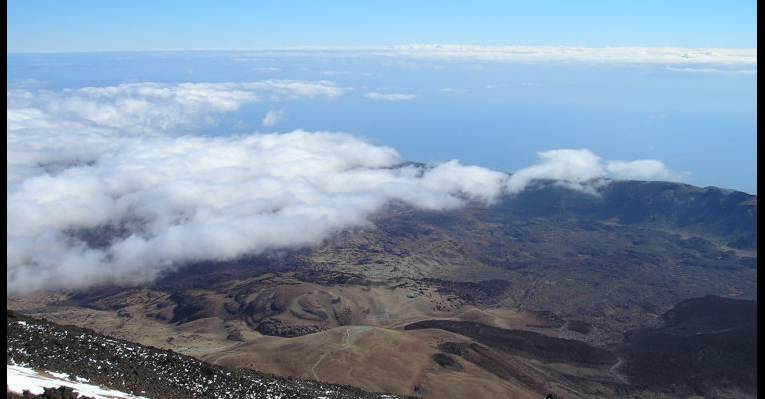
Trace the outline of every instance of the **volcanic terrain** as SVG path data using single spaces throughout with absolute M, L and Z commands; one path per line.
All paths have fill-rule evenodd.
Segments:
M 544 180 L 523 192 L 488 206 L 475 204 L 462 209 L 438 212 L 418 210 L 394 202 L 374 217 L 374 227 L 341 232 L 317 247 L 220 262 L 190 264 L 143 287 L 104 286 L 72 292 L 44 292 L 8 298 L 8 308 L 52 321 L 86 327 L 117 338 L 171 350 L 222 365 L 293 377 L 354 386 L 370 391 L 435 398 L 492 397 L 539 398 L 550 392 L 561 398 L 614 397 L 756 397 L 756 362 L 757 212 L 756 196 L 734 191 L 661 182 L 616 181 L 599 184 L 595 194 L 572 190 Z

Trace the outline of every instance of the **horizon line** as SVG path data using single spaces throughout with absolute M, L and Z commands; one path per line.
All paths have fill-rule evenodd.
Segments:
M 512 63 L 561 63 L 612 65 L 684 65 L 721 66 L 720 72 L 743 72 L 749 74 L 756 74 L 757 57 L 757 48 L 708 48 L 614 46 L 596 47 L 546 45 L 542 46 L 510 45 L 419 44 L 398 44 L 392 45 L 362 46 L 358 45 L 336 46 L 313 45 L 307 46 L 277 46 L 271 47 L 228 49 L 122 50 L 66 52 L 27 52 L 7 53 L 7 57 L 118 54 L 274 54 L 316 56 L 399 57 L 417 60 L 462 61 Z
M 102 53 L 141 53 L 164 52 L 220 52 L 269 51 L 366 51 L 426 49 L 431 50 L 444 50 L 457 48 L 488 49 L 504 50 L 525 48 L 530 49 L 571 49 L 594 50 L 617 50 L 634 49 L 657 50 L 712 50 L 735 51 L 757 51 L 757 47 L 690 47 L 666 45 L 651 46 L 635 45 L 611 45 L 597 46 L 550 44 L 537 45 L 519 44 L 478 44 L 456 43 L 400 43 L 398 44 L 368 45 L 301 45 L 223 48 L 195 48 L 173 49 L 108 49 L 86 50 L 46 51 L 6 51 L 6 55 L 35 55 L 79 54 Z

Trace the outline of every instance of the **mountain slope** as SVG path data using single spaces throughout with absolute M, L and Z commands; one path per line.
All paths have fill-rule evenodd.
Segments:
M 656 328 L 639 329 L 626 334 L 622 353 L 627 361 L 621 370 L 629 375 L 634 386 L 639 389 L 671 391 L 677 396 L 688 395 L 700 395 L 712 397 L 757 397 L 757 302 L 738 300 L 713 296 L 689 299 L 679 303 L 663 315 L 663 324 Z
M 567 397 L 611 397 L 617 387 L 627 384 L 627 355 L 620 351 L 629 332 L 664 328 L 663 314 L 685 300 L 709 295 L 753 301 L 757 297 L 756 196 L 732 191 L 661 182 L 612 182 L 597 187 L 595 196 L 541 180 L 522 193 L 489 205 L 472 203 L 463 208 L 439 212 L 415 209 L 394 203 L 373 218 L 374 226 L 341 232 L 316 247 L 218 262 L 201 262 L 184 267 L 144 287 L 103 286 L 75 292 L 44 293 L 8 299 L 8 307 L 56 321 L 90 327 L 108 335 L 169 349 L 228 365 L 403 394 L 444 398 L 465 396 L 458 386 L 486 395 L 541 395 L 549 391 L 568 392 Z M 603 359 L 583 367 L 574 355 L 579 349 Z M 551 342 L 569 355 L 534 349 L 537 343 Z M 407 324 L 430 328 L 406 331 Z
M 223 398 L 237 399 L 242 398 L 394 398 L 390 395 L 371 394 L 355 388 L 280 378 L 248 370 L 233 370 L 205 363 L 196 359 L 166 350 L 162 350 L 104 336 L 87 329 L 69 326 L 60 326 L 46 321 L 30 318 L 7 310 L 7 360 L 9 364 L 20 364 L 46 370 L 66 373 L 100 384 L 154 399 Z
M 517 196 L 505 200 L 498 208 L 518 214 L 542 216 L 561 215 L 574 215 L 603 220 L 610 219 L 622 224 L 661 229 L 684 231 L 711 239 L 716 239 L 732 247 L 748 250 L 756 250 L 757 224 L 757 196 L 737 191 L 711 187 L 702 188 L 680 183 L 653 181 L 611 181 L 596 188 L 595 195 L 569 189 L 551 181 L 539 181 Z

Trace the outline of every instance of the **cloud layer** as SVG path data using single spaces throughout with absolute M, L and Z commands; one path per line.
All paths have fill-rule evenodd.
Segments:
M 449 60 L 516 62 L 556 62 L 579 63 L 621 64 L 703 65 L 742 66 L 757 66 L 757 48 L 689 48 L 667 47 L 592 47 L 570 46 L 493 46 L 442 44 L 409 44 L 407 45 L 381 46 L 317 47 L 301 47 L 279 50 L 279 52 L 294 52 L 302 54 L 314 54 L 324 56 L 354 56 L 365 55 Z
M 284 114 L 284 110 L 269 110 L 264 117 L 262 121 L 262 127 L 272 127 L 276 125 L 282 118 Z
M 394 51 L 414 57 L 488 60 L 501 61 L 558 61 L 581 62 L 614 63 L 684 64 L 756 65 L 757 49 L 684 48 L 666 47 L 599 47 L 547 46 L 482 46 L 460 45 L 403 45 L 394 47 Z
M 592 191 L 589 182 L 596 177 L 646 178 L 674 176 L 659 160 L 605 162 L 587 150 L 557 150 L 540 153 L 540 163 L 510 175 L 475 166 L 465 166 L 455 160 L 425 168 L 405 165 L 396 150 L 341 133 L 296 131 L 280 134 L 253 134 L 210 137 L 194 132 L 217 114 L 235 111 L 244 104 L 257 101 L 277 102 L 300 98 L 331 98 L 342 94 L 344 90 L 328 82 L 267 81 L 244 83 L 159 85 L 147 83 L 51 92 L 8 91 L 7 286 L 11 294 L 42 289 L 75 289 L 103 283 L 142 284 L 191 261 L 232 259 L 248 254 L 317 245 L 336 231 L 369 225 L 369 217 L 392 201 L 400 201 L 419 208 L 447 211 L 473 201 L 491 203 L 503 195 L 520 192 L 533 179 L 554 178 L 573 188 Z
M 414 100 L 417 96 L 413 94 L 389 93 L 370 92 L 365 94 L 365 97 L 375 100 L 390 101 L 405 101 Z
M 517 193 L 524 190 L 532 181 L 541 179 L 556 180 L 562 185 L 573 189 L 596 194 L 596 189 L 602 178 L 607 178 L 619 180 L 650 180 L 679 181 L 688 173 L 681 173 L 672 171 L 659 160 L 613 161 L 604 161 L 590 150 L 586 149 L 558 149 L 538 153 L 539 161 L 533 165 L 513 173 L 506 183 L 506 188 L 509 193 Z

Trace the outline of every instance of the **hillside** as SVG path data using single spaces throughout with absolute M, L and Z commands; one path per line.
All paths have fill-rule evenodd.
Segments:
M 338 398 L 395 398 L 390 395 L 370 394 L 354 388 L 281 378 L 247 370 L 236 370 L 208 364 L 190 357 L 101 335 L 87 329 L 69 326 L 61 326 L 7 311 L 7 364 L 20 364 L 39 369 L 69 374 L 89 381 L 154 399 L 207 398 Z
M 757 297 L 757 197 L 740 192 L 662 182 L 612 181 L 598 185 L 596 196 L 542 180 L 526 191 L 488 206 L 477 204 L 449 211 L 425 211 L 394 203 L 373 218 L 374 226 L 340 232 L 318 246 L 220 262 L 197 262 L 165 275 L 152 284 L 139 287 L 102 286 L 71 292 L 47 292 L 8 298 L 8 307 L 57 322 L 87 327 L 111 336 L 186 354 L 231 367 L 243 367 L 274 374 L 360 387 L 366 390 L 439 398 L 514 396 L 531 399 L 552 391 L 567 398 L 610 397 L 619 392 L 663 391 L 674 385 L 687 392 L 689 375 L 681 373 L 667 382 L 640 371 L 657 362 L 629 342 L 674 346 L 661 335 L 670 325 L 663 315 L 690 300 L 712 296 L 749 304 Z M 750 394 L 754 388 L 746 373 L 711 384 L 728 384 L 731 392 Z M 756 338 L 734 335 L 742 347 L 754 351 Z M 714 318 L 727 311 L 714 306 L 700 308 Z M 741 359 L 739 348 L 720 348 L 733 351 L 732 359 Z M 705 386 L 702 391 L 713 392 L 715 387 Z M 702 339 L 699 348 L 711 347 Z
M 702 395 L 712 397 L 757 397 L 757 302 L 745 301 L 709 296 L 683 301 L 663 315 L 663 324 L 658 327 L 632 331 L 626 334 L 623 353 L 627 361 L 621 371 L 631 376 L 632 383 L 640 389 L 669 391 L 678 396 L 687 395 Z

